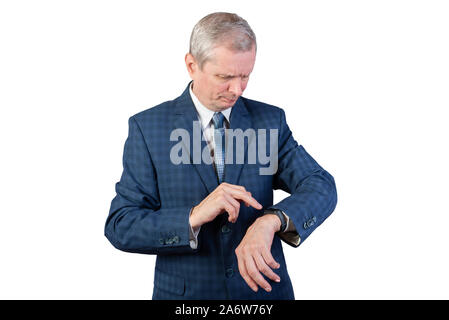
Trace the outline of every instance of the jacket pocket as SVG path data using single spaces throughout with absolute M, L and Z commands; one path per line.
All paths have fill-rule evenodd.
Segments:
M 177 276 L 165 273 L 158 269 L 155 269 L 154 286 L 164 291 L 178 295 L 183 295 L 185 291 L 185 282 L 184 278 Z

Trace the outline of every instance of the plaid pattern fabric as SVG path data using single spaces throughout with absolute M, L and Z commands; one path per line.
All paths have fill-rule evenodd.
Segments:
M 259 289 L 256 294 L 249 288 L 239 273 L 235 251 L 250 225 L 262 214 L 264 208 L 274 207 L 284 211 L 294 223 L 303 243 L 310 235 L 334 210 L 337 200 L 336 188 L 333 177 L 318 164 L 294 138 L 287 124 L 284 111 L 277 107 L 242 97 L 237 100 L 230 115 L 230 129 L 272 129 L 278 129 L 278 169 L 274 175 L 259 175 L 259 169 L 267 165 L 259 163 L 249 164 L 246 151 L 253 141 L 244 138 L 244 163 L 225 164 L 223 182 L 244 186 L 263 207 L 261 211 L 242 205 L 236 223 L 228 223 L 226 213 L 202 226 L 198 238 L 198 249 L 192 249 L 189 242 L 189 210 L 199 203 L 215 189 L 219 184 L 212 162 L 195 163 L 191 160 L 194 148 L 192 123 L 198 118 L 187 86 L 183 94 L 177 98 L 136 114 L 129 119 L 129 133 L 125 144 L 123 158 L 123 172 L 115 187 L 116 192 L 105 225 L 105 235 L 114 247 L 123 251 L 157 255 L 154 282 L 153 299 L 295 299 L 279 236 L 274 237 L 271 250 L 273 256 L 281 265 L 280 269 L 274 270 L 281 278 L 280 284 L 269 280 L 273 290 L 269 293 Z M 181 142 L 170 140 L 170 134 L 177 128 L 184 128 L 190 135 L 190 141 L 184 141 L 182 151 L 190 157 L 190 163 L 173 164 L 170 159 L 170 151 Z M 278 203 L 273 205 L 273 189 L 282 189 L 291 195 Z M 201 140 L 201 150 L 207 147 L 207 142 Z M 267 150 L 270 150 L 270 140 L 267 136 Z M 231 154 L 227 146 L 226 155 Z
M 224 119 L 224 115 L 220 112 L 216 112 L 213 117 L 212 120 L 214 124 L 214 140 L 215 144 L 214 153 L 214 157 L 215 165 L 219 183 L 223 181 L 225 161 L 225 134 Z

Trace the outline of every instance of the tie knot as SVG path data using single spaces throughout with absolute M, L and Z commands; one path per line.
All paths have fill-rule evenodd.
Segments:
M 223 128 L 224 122 L 224 115 L 220 112 L 215 112 L 212 119 L 216 130 L 217 129 Z

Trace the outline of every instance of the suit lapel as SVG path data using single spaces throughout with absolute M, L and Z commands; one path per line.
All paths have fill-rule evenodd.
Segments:
M 207 143 L 203 138 L 203 131 L 199 123 L 201 144 L 200 150 L 199 163 L 194 163 L 193 153 L 194 149 L 194 143 L 199 143 L 194 141 L 194 135 L 193 127 L 194 121 L 199 121 L 196 110 L 189 92 L 190 82 L 182 95 L 176 99 L 173 129 L 184 129 L 189 133 L 190 141 L 190 146 L 184 145 L 185 149 L 188 153 L 190 163 L 194 166 L 207 190 L 211 193 L 218 185 L 218 179 L 208 151 L 202 154 L 203 150 L 208 149 Z M 230 129 L 240 129 L 244 132 L 246 129 L 251 128 L 252 124 L 250 116 L 241 98 L 239 98 L 233 107 L 230 117 Z M 233 146 L 233 164 L 225 164 L 224 181 L 231 184 L 237 184 L 239 178 L 244 164 L 237 164 L 235 160 L 236 156 L 235 152 L 236 146 L 234 141 Z M 247 160 L 247 155 L 248 143 L 245 138 L 244 153 L 245 163 Z M 230 147 L 229 142 L 226 146 L 226 152 L 231 152 L 227 149 Z M 204 156 L 208 160 L 208 165 L 203 159 Z
M 200 157 L 199 163 L 194 163 L 193 153 L 194 149 L 194 144 L 199 142 L 194 141 L 193 128 L 194 121 L 199 121 L 197 113 L 189 92 L 190 82 L 186 89 L 183 93 L 177 100 L 175 107 L 175 114 L 174 129 L 182 128 L 188 131 L 190 140 L 190 147 L 184 145 L 189 154 L 190 163 L 192 164 L 200 176 L 203 183 L 209 192 L 210 194 L 218 185 L 218 179 L 212 163 L 209 152 L 205 152 L 204 158 L 205 156 L 210 164 L 205 163 L 202 158 L 203 157 L 202 150 L 208 149 L 207 142 L 202 139 L 203 133 L 200 122 L 199 124 L 201 130 L 200 132 L 201 146 L 199 152 L 201 153 L 196 155 Z

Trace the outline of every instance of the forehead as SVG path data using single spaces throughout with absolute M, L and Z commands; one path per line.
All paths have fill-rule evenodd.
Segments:
M 213 49 L 212 52 L 211 58 L 205 65 L 205 69 L 210 72 L 223 74 L 238 75 L 245 75 L 249 74 L 252 70 L 254 66 L 255 62 L 255 56 L 256 54 L 254 46 L 251 51 L 235 51 L 231 50 L 224 46 L 220 46 Z

